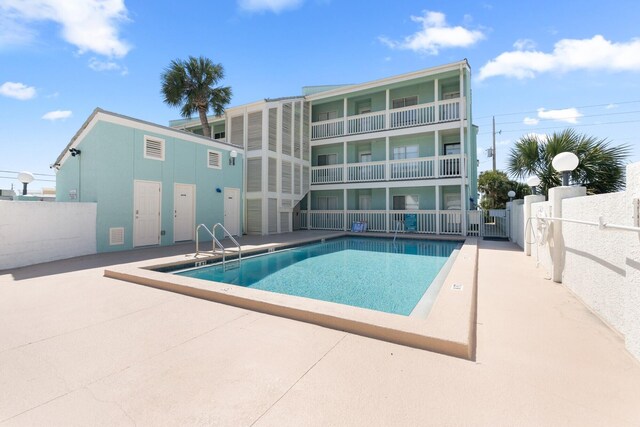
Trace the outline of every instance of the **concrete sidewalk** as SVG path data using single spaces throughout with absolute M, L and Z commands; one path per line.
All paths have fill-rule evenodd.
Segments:
M 481 241 L 478 283 L 478 327 L 476 363 L 276 317 L 101 277 L 104 265 L 177 254 L 177 248 L 91 256 L 0 273 L 0 425 L 9 425 L 292 425 L 608 425 L 640 425 L 640 364 L 627 353 L 621 339 L 560 285 L 542 278 L 542 273 L 511 243 Z

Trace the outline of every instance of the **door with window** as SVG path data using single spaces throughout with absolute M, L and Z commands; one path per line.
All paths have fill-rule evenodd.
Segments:
M 193 240 L 195 227 L 195 186 L 191 184 L 174 184 L 174 242 Z
M 156 245 L 160 244 L 161 210 L 161 183 L 149 181 L 134 181 L 134 236 L 133 243 L 135 247 L 141 246 Z

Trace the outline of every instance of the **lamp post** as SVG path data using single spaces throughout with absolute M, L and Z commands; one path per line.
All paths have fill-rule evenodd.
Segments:
M 17 178 L 23 185 L 23 191 L 22 195 L 27 195 L 27 188 L 28 184 L 32 182 L 34 178 L 33 174 L 29 172 L 24 171 L 19 173 L 18 172 Z
M 510 203 L 512 200 L 513 202 L 513 199 L 516 195 L 515 191 L 511 190 L 510 190 L 507 195 L 508 195 Z
M 554 169 L 562 174 L 562 186 L 569 186 L 569 180 L 570 172 L 574 170 L 578 166 L 579 162 L 578 157 L 574 153 L 568 152 L 563 152 L 555 156 L 552 161 L 552 165 Z
M 535 176 L 531 176 L 531 177 L 527 179 L 527 185 L 531 187 L 532 191 L 532 194 L 535 195 L 537 194 L 536 187 L 538 187 L 539 186 L 541 181 L 540 181 L 539 177 Z
M 235 160 L 238 154 L 236 150 L 233 150 L 230 152 L 229 165 L 235 165 Z

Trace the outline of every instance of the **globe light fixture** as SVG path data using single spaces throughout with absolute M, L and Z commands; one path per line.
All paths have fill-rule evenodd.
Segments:
M 535 195 L 537 194 L 536 188 L 540 185 L 540 180 L 538 176 L 532 176 L 527 179 L 527 185 L 531 187 L 532 189 L 532 194 Z
M 18 172 L 17 178 L 23 185 L 23 191 L 22 195 L 27 195 L 27 187 L 29 183 L 33 182 L 34 178 L 33 174 L 29 172 L 23 171 L 19 173 Z
M 511 190 L 507 193 L 507 194 L 511 202 L 513 199 L 516 195 L 515 191 Z
M 564 152 L 555 156 L 552 161 L 552 165 L 554 169 L 562 174 L 562 186 L 569 186 L 569 180 L 570 172 L 574 170 L 578 166 L 579 162 L 578 157 L 574 153 L 568 152 Z
M 235 165 L 235 160 L 238 154 L 236 150 L 233 150 L 230 152 L 229 165 Z

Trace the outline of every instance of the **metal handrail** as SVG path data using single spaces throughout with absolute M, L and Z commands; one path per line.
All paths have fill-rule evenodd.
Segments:
M 405 226 L 404 221 L 400 220 L 396 220 L 395 223 L 395 232 L 394 236 L 393 243 L 395 243 L 397 237 L 398 229 L 398 224 L 401 224 L 402 226 L 402 232 L 405 233 Z
M 536 216 L 536 218 L 543 221 L 548 220 L 553 220 L 573 223 L 589 225 L 596 226 L 601 230 L 608 229 L 614 229 L 628 231 L 636 232 L 640 232 L 640 227 L 627 226 L 623 225 L 611 224 L 605 222 L 602 216 L 598 217 L 598 222 L 589 221 L 572 219 L 565 218 Z
M 215 254 L 216 245 L 220 247 L 222 251 L 223 265 L 225 261 L 225 249 L 224 247 L 215 236 L 213 232 L 204 224 L 199 224 L 196 228 L 196 252 L 194 256 L 195 258 L 201 253 L 199 250 L 199 231 L 201 227 L 205 229 L 209 234 L 212 238 L 212 254 Z M 215 225 L 214 230 L 215 232 Z
M 233 243 L 237 246 L 238 250 L 238 260 L 241 261 L 242 252 L 241 251 L 241 247 L 237 241 L 232 235 L 221 223 L 216 223 L 213 228 L 213 232 L 215 233 L 216 228 L 219 227 L 223 230 L 224 234 L 228 236 Z

